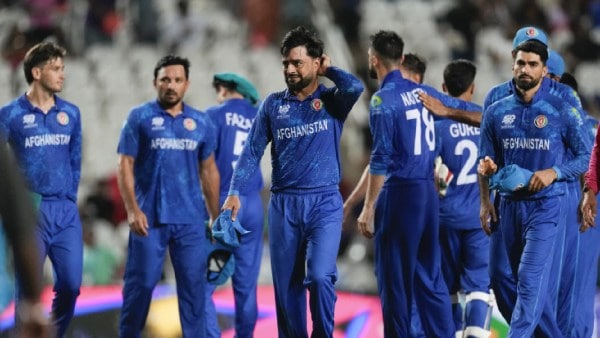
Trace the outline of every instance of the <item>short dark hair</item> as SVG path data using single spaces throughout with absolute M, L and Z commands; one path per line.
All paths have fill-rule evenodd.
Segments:
M 301 46 L 305 46 L 309 56 L 313 58 L 319 58 L 323 55 L 324 46 L 323 42 L 318 37 L 315 33 L 302 26 L 298 26 L 287 33 L 284 37 L 281 44 L 280 50 L 281 56 L 287 56 L 292 49 Z
M 402 57 L 403 53 L 404 43 L 401 37 L 392 31 L 386 31 L 380 30 L 380 31 L 370 36 L 371 46 L 370 46 L 373 51 L 377 53 L 379 57 L 390 62 L 398 62 Z
M 517 46 L 514 50 L 514 57 L 520 51 L 530 53 L 534 53 L 540 56 L 541 61 L 545 65 L 548 59 L 548 47 L 540 41 L 531 39 L 533 40 L 528 40 L 523 42 Z
M 154 79 L 156 79 L 161 68 L 168 66 L 175 65 L 180 65 L 184 67 L 185 75 L 187 80 L 189 77 L 189 72 L 190 64 L 189 59 L 173 55 L 167 55 L 160 59 L 157 63 L 154 69 Z
M 413 73 L 418 74 L 423 78 L 424 78 L 426 70 L 426 63 L 423 58 L 416 54 L 412 53 L 406 53 L 404 57 L 402 65 L 405 69 Z
M 578 90 L 578 83 L 574 75 L 568 72 L 564 72 L 562 76 L 561 77 L 559 82 L 569 86 L 574 90 L 577 92 Z
M 454 97 L 457 97 L 464 93 L 472 84 L 476 75 L 476 67 L 474 63 L 465 59 L 459 59 L 450 62 L 445 68 L 443 74 L 444 82 L 449 94 Z
M 63 58 L 66 54 L 66 49 L 54 43 L 50 42 L 42 42 L 35 45 L 27 51 L 23 63 L 23 67 L 25 78 L 28 84 L 32 84 L 33 80 L 32 68 L 38 67 L 46 63 L 51 60 L 59 58 Z

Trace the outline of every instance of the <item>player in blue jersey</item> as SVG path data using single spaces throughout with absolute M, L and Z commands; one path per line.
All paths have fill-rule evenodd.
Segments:
M 206 337 L 205 310 L 206 257 L 205 251 L 206 231 L 205 220 L 209 218 L 209 225 L 218 215 L 218 201 L 219 175 L 214 158 L 216 138 L 214 127 L 206 115 L 184 103 L 183 98 L 189 84 L 189 60 L 170 55 L 160 59 L 154 69 L 154 85 L 158 99 L 143 104 L 132 109 L 122 129 L 118 147 L 119 158 L 118 173 L 119 188 L 127 211 L 130 231 L 127 261 L 124 274 L 123 303 L 119 326 L 120 337 L 140 337 L 145 324 L 154 288 L 161 277 L 163 262 L 168 248 L 175 275 L 177 287 L 179 315 L 184 337 Z
M 39 259 L 39 251 L 37 245 L 31 245 L 31 239 L 35 237 L 36 213 L 27 192 L 25 183 L 14 160 L 10 155 L 7 147 L 0 145 L 0 186 L 3 190 L 0 194 L 0 236 L 6 235 L 7 242 L 11 244 L 15 271 L 20 277 L 18 281 L 22 296 L 19 305 L 19 311 L 15 317 L 17 337 L 50 337 L 50 327 L 40 299 L 41 292 L 43 285 L 41 275 L 41 263 Z M 11 292 L 12 288 L 2 288 L 0 292 L 0 300 L 12 298 L 12 294 L 3 294 L 7 292 Z M 6 248 L 2 246 L 5 238 L 0 238 L 0 257 L 4 256 Z M 0 304 L 0 314 L 5 308 L 5 304 Z M 0 274 L 0 279 L 7 277 Z M 4 264 L 4 260 L 0 260 L 0 264 Z M 0 269 L 6 269 L 3 265 Z
M 234 73 L 218 73 L 213 76 L 213 85 L 217 93 L 217 100 L 219 105 L 208 108 L 206 112 L 216 128 L 217 146 L 215 152 L 215 159 L 220 175 L 220 203 L 223 203 L 228 193 L 232 175 L 257 112 L 256 104 L 259 98 L 257 90 L 246 78 Z M 235 308 L 235 333 L 238 338 L 252 337 L 256 323 L 258 311 L 256 290 L 260 267 L 263 245 L 263 235 L 264 211 L 260 193 L 263 187 L 263 183 L 261 171 L 257 170 L 246 186 L 240 192 L 239 196 L 244 208 L 238 213 L 237 218 L 246 230 L 251 232 L 241 237 L 239 247 L 233 250 L 235 261 L 235 270 L 232 276 L 232 284 L 234 292 Z M 217 316 L 212 296 L 216 286 L 208 284 L 207 289 L 207 337 L 220 337 L 220 330 L 218 324 Z
M 489 257 L 489 239 L 481 228 L 479 220 L 479 191 L 476 168 L 480 135 L 479 128 L 447 119 L 435 122 L 436 142 L 437 151 L 443 162 L 454 175 L 454 179 L 449 184 L 445 195 L 440 200 L 440 241 L 442 249 L 442 271 L 452 299 L 455 328 L 458 336 L 475 337 L 490 336 L 488 331 L 490 302 L 488 265 Z M 442 86 L 445 92 L 466 101 L 471 101 L 475 86 L 476 65 L 466 60 L 456 60 L 449 63 L 444 70 L 444 82 Z M 465 293 L 465 308 L 464 315 L 458 296 L 460 290 Z M 482 107 L 477 107 L 475 111 L 480 112 Z
M 297 27 L 286 34 L 281 44 L 283 74 L 288 89 L 268 95 L 262 103 L 234 172 L 228 197 L 222 209 L 231 209 L 234 218 L 240 209 L 240 192 L 250 184 L 259 166 L 259 162 L 266 146 L 270 141 L 273 171 L 268 221 L 270 255 L 276 302 L 279 337 L 307 337 L 306 320 L 306 288 L 310 294 L 309 304 L 313 323 L 312 337 L 332 337 L 334 328 L 335 284 L 337 277 L 336 261 L 341 234 L 342 218 L 342 200 L 338 186 L 341 178 L 340 155 L 340 139 L 344 122 L 364 88 L 359 79 L 349 73 L 331 65 L 330 59 L 323 51 L 323 43 L 314 33 L 303 27 Z M 318 82 L 321 75 L 329 78 L 336 86 L 328 88 Z
M 31 48 L 26 54 L 23 65 L 26 79 L 29 87 L 26 93 L 0 109 L 0 137 L 7 141 L 16 155 L 19 165 L 23 172 L 30 190 L 42 196 L 39 212 L 39 223 L 36 231 L 37 239 L 40 245 L 40 254 L 42 261 L 47 255 L 52 263 L 55 281 L 53 289 L 55 294 L 52 305 L 52 317 L 57 329 L 57 337 L 63 337 L 72 318 L 82 279 L 82 262 L 83 248 L 81 223 L 76 202 L 81 166 L 81 121 L 79 108 L 55 95 L 62 90 L 64 78 L 64 66 L 63 59 L 66 53 L 65 49 L 53 43 L 40 43 Z M 17 289 L 17 312 L 19 306 L 18 301 L 22 295 Z
M 371 97 L 370 110 L 370 124 L 373 141 L 369 173 L 367 178 L 368 186 L 364 205 L 357 222 L 361 233 L 368 238 L 375 237 L 375 251 L 376 275 L 384 322 L 384 336 L 389 337 L 408 337 L 410 333 L 410 319 L 412 300 L 416 300 L 425 335 L 429 337 L 454 337 L 450 300 L 441 272 L 438 224 L 438 199 L 433 182 L 433 172 L 435 153 L 435 134 L 433 118 L 417 98 L 417 92 L 423 90 L 421 86 L 403 78 L 399 69 L 403 55 L 403 41 L 396 33 L 389 31 L 380 31 L 372 36 L 369 51 L 369 68 L 371 77 L 378 79 L 381 88 Z
M 555 301 L 546 293 L 550 292 L 548 284 L 557 234 L 564 225 L 561 221 L 561 204 L 566 188 L 565 180 L 578 176 L 584 171 L 589 157 L 590 147 L 578 109 L 549 93 L 542 80 L 547 72 L 546 63 L 548 52 L 546 45 L 534 40 L 529 40 L 518 45 L 515 51 L 513 70 L 516 93 L 493 104 L 485 112 L 481 130 L 480 161 L 478 172 L 484 176 L 489 176 L 499 168 L 514 164 L 534 172 L 526 188 L 510 193 L 501 193 L 499 221 L 504 245 L 512 271 L 517 295 L 510 322 L 509 337 L 526 337 L 532 335 L 549 303 Z M 481 212 L 482 227 L 489 233 L 488 221 L 494 210 L 485 194 L 489 189 L 487 180 L 483 177 L 479 182 L 482 189 Z M 554 337 L 562 336 L 554 318 L 549 317 L 544 325 L 548 335 Z M 572 160 L 567 159 L 567 152 L 573 152 Z

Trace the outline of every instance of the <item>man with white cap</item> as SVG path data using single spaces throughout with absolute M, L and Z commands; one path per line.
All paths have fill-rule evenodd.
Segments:
M 218 105 L 208 108 L 206 112 L 216 128 L 217 142 L 215 153 L 215 160 L 221 177 L 220 186 L 220 204 L 222 205 L 228 193 L 233 172 L 247 138 L 257 112 L 258 93 L 255 87 L 243 76 L 233 73 L 218 73 L 213 76 L 213 86 L 216 91 Z M 258 169 L 253 175 L 249 182 L 240 193 L 241 202 L 245 207 L 238 214 L 237 220 L 250 232 L 240 237 L 240 246 L 232 250 L 235 258 L 235 268 L 232 277 L 232 285 L 234 290 L 235 310 L 235 324 L 236 338 L 252 337 L 256 322 L 258 313 L 256 288 L 260 267 L 263 244 L 262 240 L 264 219 L 264 210 L 260 194 L 263 187 L 262 173 Z M 206 299 L 207 337 L 220 337 L 216 311 L 212 296 L 215 289 L 215 285 L 208 285 Z

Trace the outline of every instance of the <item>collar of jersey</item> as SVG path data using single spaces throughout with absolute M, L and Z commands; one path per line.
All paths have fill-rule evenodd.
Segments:
M 400 79 L 404 79 L 400 71 L 398 70 L 394 70 L 390 72 L 384 77 L 384 78 L 381 84 L 380 89 L 382 88 L 389 82 L 395 81 Z
M 35 108 L 27 98 L 25 93 L 19 98 L 19 102 L 22 107 L 30 111 L 37 111 L 40 110 Z M 61 98 L 54 94 L 54 97 L 55 105 L 47 112 L 50 113 L 54 111 L 59 111 L 63 108 L 64 102 Z
M 165 114 L 170 116 L 172 116 L 168 113 L 163 109 L 161 107 L 158 102 L 158 100 L 154 100 L 152 103 L 153 112 L 154 111 L 160 114 Z M 188 105 L 183 102 L 182 103 L 182 114 L 176 116 L 173 118 L 177 118 L 181 116 L 188 116 L 189 114 L 189 109 Z
M 311 100 L 316 97 L 320 97 L 320 94 L 325 88 L 323 84 L 319 84 L 319 85 L 315 91 L 307 97 L 304 101 Z M 289 100 L 300 101 L 288 88 L 284 92 L 284 99 Z

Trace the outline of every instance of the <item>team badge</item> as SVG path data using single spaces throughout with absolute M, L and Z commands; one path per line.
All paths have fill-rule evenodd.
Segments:
M 538 33 L 537 29 L 536 29 L 532 27 L 528 29 L 527 28 L 526 34 L 528 37 L 533 38 L 537 36 L 538 36 L 539 33 Z
M 318 111 L 322 109 L 323 104 L 322 100 L 318 99 L 313 99 L 311 103 L 311 108 L 316 111 Z
M 546 126 L 548 122 L 548 120 L 546 116 L 544 115 L 538 115 L 535 119 L 534 121 L 534 125 L 538 128 L 542 128 Z
M 382 100 L 381 97 L 377 96 L 378 95 L 373 95 L 370 101 L 370 103 L 372 107 L 376 107 L 382 104 Z
M 189 118 L 185 118 L 183 122 L 185 129 L 192 131 L 196 129 L 196 123 L 193 119 Z
M 69 122 L 69 116 L 64 112 L 59 112 L 57 115 L 57 120 L 59 124 L 63 125 L 63 126 L 68 124 Z

